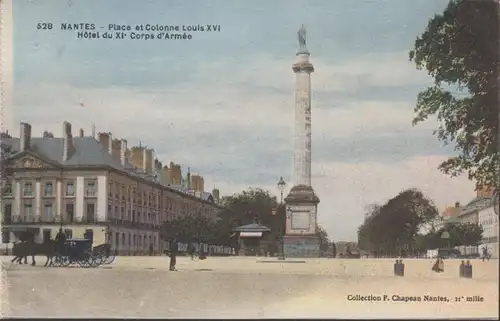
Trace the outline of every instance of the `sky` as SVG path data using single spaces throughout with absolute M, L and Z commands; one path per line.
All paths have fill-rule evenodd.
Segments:
M 261 187 L 280 197 L 276 184 L 282 175 L 287 183 L 285 194 L 292 186 L 292 147 L 295 75 L 292 70 L 298 45 L 297 30 L 303 24 L 307 30 L 307 44 L 315 70 L 312 76 L 312 185 L 321 201 L 318 208 L 318 220 L 333 241 L 355 241 L 357 228 L 363 220 L 366 207 L 374 203 L 382 204 L 406 188 L 420 188 L 441 210 L 457 201 L 465 204 L 474 197 L 474 186 L 465 176 L 449 178 L 436 169 L 439 163 L 454 152 L 452 146 L 443 146 L 431 132 L 438 125 L 433 119 L 414 127 L 411 122 L 417 94 L 433 82 L 424 71 L 418 71 L 408 58 L 408 52 L 433 15 L 444 11 L 447 0 L 410 0 L 238 1 L 130 1 L 62 0 L 40 1 L 16 0 L 12 6 L 12 110 L 7 126 L 17 136 L 20 121 L 31 122 L 34 136 L 48 130 L 61 137 L 63 120 L 71 121 L 75 134 L 82 127 L 89 135 L 94 122 L 98 131 L 110 131 L 114 137 L 127 139 L 130 147 L 140 142 L 154 149 L 162 163 L 175 162 L 205 177 L 205 189 L 219 188 L 222 195 L 229 195 L 250 187 Z M 192 32 L 190 40 L 164 40 L 116 39 L 102 39 L 110 24 L 153 25 L 205 26 L 205 32 Z M 75 31 L 61 30 L 61 23 L 95 23 L 101 39 L 78 39 Z M 206 32 L 206 24 L 220 25 L 220 32 Z M 53 29 L 37 30 L 37 23 L 52 23 Z

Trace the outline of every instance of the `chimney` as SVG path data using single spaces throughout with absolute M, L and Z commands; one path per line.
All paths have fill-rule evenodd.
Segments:
M 126 160 L 127 142 L 125 139 L 121 139 L 120 158 L 121 163 L 124 167 L 126 163 L 127 158 Z
M 155 159 L 154 154 L 155 153 L 154 149 L 150 149 L 149 155 L 150 163 L 150 173 L 154 172 L 153 171 L 153 169 L 156 169 L 155 163 Z
M 136 168 L 143 168 L 143 164 L 144 148 L 142 147 L 135 146 L 131 148 L 129 153 L 130 157 L 130 161 L 132 165 Z
M 212 191 L 212 196 L 216 204 L 217 202 L 218 204 L 219 198 L 219 190 L 215 188 Z
M 69 158 L 72 152 L 74 147 L 73 144 L 73 140 L 71 128 L 71 124 L 69 122 L 65 121 L 63 123 L 63 137 L 64 141 L 63 150 L 63 162 L 67 161 Z
M 168 166 L 166 165 L 164 166 L 163 167 L 163 176 L 167 184 L 172 184 L 171 173 Z
M 112 155 L 112 150 L 113 146 L 112 141 L 112 135 L 109 131 L 108 133 L 100 133 L 98 134 L 100 143 L 103 147 L 103 150 L 107 152 L 111 155 Z
M 112 152 L 113 147 L 113 141 L 111 132 L 107 133 L 109 134 L 108 149 L 108 152 L 112 157 L 113 151 Z
M 113 139 L 112 142 L 112 154 L 111 154 L 114 159 L 118 161 L 121 161 L 121 140 L 119 139 Z
M 459 208 L 460 207 L 460 203 L 459 202 L 455 202 L 455 208 Z
M 84 130 L 81 128 L 80 127 L 79 133 L 79 137 L 82 137 L 80 138 L 84 137 Z
M 31 125 L 27 123 L 21 122 L 20 135 L 20 149 L 21 151 L 25 151 L 29 149 L 30 148 L 31 138 Z
M 98 140 L 101 145 L 102 146 L 104 151 L 107 151 L 109 148 L 109 133 L 100 133 L 102 132 L 98 133 Z
M 144 148 L 143 153 L 143 169 L 147 174 L 151 174 L 154 165 L 154 161 L 153 154 L 154 150 L 152 149 Z

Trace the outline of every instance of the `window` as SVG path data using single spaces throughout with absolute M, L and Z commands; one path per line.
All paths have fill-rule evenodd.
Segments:
M 33 184 L 30 182 L 26 183 L 24 183 L 23 190 L 23 196 L 28 197 L 32 197 L 33 195 Z
M 75 196 L 74 184 L 73 182 L 69 182 L 67 183 L 66 184 L 66 188 L 65 193 L 66 191 L 66 196 Z
M 116 232 L 115 235 L 115 245 L 118 247 L 120 243 L 119 242 L 119 237 L 120 233 L 118 232 Z
M 125 210 L 123 206 L 121 208 L 120 218 L 125 219 Z
M 108 186 L 108 196 L 110 197 L 112 196 L 112 192 L 113 186 L 112 181 L 109 181 Z
M 131 240 L 132 238 L 131 234 L 128 234 L 128 245 L 131 246 Z
M 5 204 L 4 207 L 4 220 L 5 224 L 11 224 L 12 222 L 12 204 Z
M 43 195 L 46 197 L 53 196 L 53 183 L 49 182 L 46 182 L 44 186 L 44 190 Z
M 12 185 L 8 182 L 7 182 L 4 187 L 3 190 L 3 195 L 6 196 L 12 196 Z
M 65 236 L 66 234 L 67 239 L 71 239 L 72 237 L 72 230 L 70 229 L 65 229 L 64 232 Z
M 138 235 L 138 245 L 141 246 L 142 246 L 142 236 L 140 235 Z
M 89 222 L 94 222 L 95 220 L 95 204 L 93 203 L 87 203 L 86 206 L 86 221 Z
M 114 214 L 116 218 L 120 218 L 118 206 L 115 206 L 115 209 Z
M 33 211 L 32 204 L 25 204 L 24 207 L 24 215 L 26 219 L 31 219 L 33 215 Z
M 46 223 L 52 219 L 53 211 L 53 205 L 50 203 L 46 204 L 44 204 L 43 218 Z
M 136 213 L 135 209 L 133 210 L 132 211 L 132 221 L 135 222 L 136 222 Z
M 125 245 L 125 237 L 126 239 L 125 233 L 122 233 L 122 245 Z
M 74 214 L 74 205 L 73 203 L 70 203 L 66 204 L 66 218 L 68 222 L 73 222 Z
M 135 246 L 136 246 L 136 236 L 134 233 L 133 237 L 133 241 L 132 245 Z
M 107 217 L 110 218 L 108 217 L 113 217 L 112 209 L 112 205 L 110 204 L 108 204 L 108 213 Z
M 88 197 L 95 197 L 96 195 L 96 182 L 94 181 L 87 181 L 86 184 L 85 195 Z

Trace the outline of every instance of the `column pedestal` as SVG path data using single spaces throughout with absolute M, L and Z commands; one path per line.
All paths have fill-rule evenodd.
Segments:
M 286 235 L 284 238 L 284 249 L 285 257 L 308 258 L 316 258 L 320 257 L 320 238 L 316 236 L 312 235 Z
M 285 199 L 286 205 L 286 232 L 284 238 L 284 251 L 285 257 L 320 257 L 320 239 L 317 234 L 317 206 L 319 199 L 315 194 L 311 186 L 303 185 L 297 185 L 292 188 Z

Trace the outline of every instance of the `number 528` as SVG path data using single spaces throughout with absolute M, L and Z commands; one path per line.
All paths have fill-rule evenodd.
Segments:
M 49 30 L 53 28 L 53 24 L 52 23 L 48 23 L 42 22 L 44 23 L 38 23 L 37 26 L 37 30 Z

